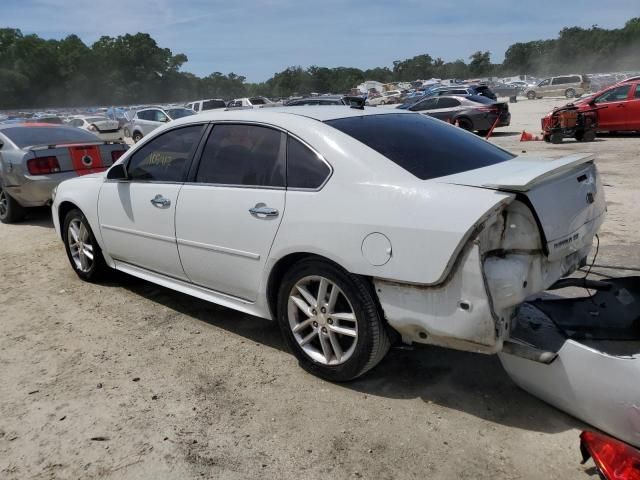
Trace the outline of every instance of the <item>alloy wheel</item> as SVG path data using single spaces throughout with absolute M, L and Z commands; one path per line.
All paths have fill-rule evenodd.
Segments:
M 354 353 L 358 339 L 357 328 L 357 320 L 353 307 L 341 289 L 333 282 L 323 276 L 308 276 L 299 280 L 294 286 L 289 294 L 288 305 L 288 319 L 291 330 L 295 339 L 303 351 L 314 361 L 324 365 L 339 365 L 347 361 Z
M 80 219 L 75 218 L 69 223 L 68 230 L 67 240 L 72 259 L 77 270 L 85 273 L 90 271 L 94 260 L 94 249 L 89 231 Z

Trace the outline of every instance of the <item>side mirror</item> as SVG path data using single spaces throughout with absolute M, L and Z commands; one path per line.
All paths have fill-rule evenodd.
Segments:
M 169 120 L 168 117 L 165 116 L 161 118 L 160 122 L 166 123 L 170 121 Z
M 125 167 L 123 163 L 118 163 L 120 164 L 113 165 L 109 170 L 107 174 L 107 179 L 112 180 L 123 180 L 127 179 L 127 173 Z

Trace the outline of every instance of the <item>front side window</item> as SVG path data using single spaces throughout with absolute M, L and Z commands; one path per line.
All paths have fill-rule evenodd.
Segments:
M 196 177 L 196 182 L 224 185 L 243 186 L 284 187 L 285 183 L 285 135 L 279 131 L 271 128 L 253 125 L 231 124 L 219 124 L 214 127 L 205 146 Z
M 437 103 L 438 99 L 437 97 L 435 98 L 430 98 L 421 102 L 418 103 L 410 108 L 411 111 L 422 111 L 431 110 L 437 108 Z
M 628 95 L 631 85 L 626 84 L 616 87 L 606 92 L 595 99 L 595 103 L 603 103 L 619 101 L 623 101 L 627 99 Z
M 152 121 L 161 122 L 168 122 L 169 120 L 165 114 L 162 111 L 158 110 L 151 110 L 150 112 L 149 110 L 150 116 Z
M 128 166 L 128 179 L 135 181 L 183 182 L 185 178 L 193 153 L 202 135 L 204 125 L 195 125 L 171 130 L 162 134 L 145 144 L 131 156 Z
M 512 159 L 515 156 L 476 136 L 457 128 L 452 127 L 446 123 L 423 115 L 413 114 L 394 113 L 386 114 L 367 115 L 330 120 L 325 123 L 354 138 L 377 152 L 418 178 L 424 180 L 441 177 L 492 165 Z
M 323 184 L 330 173 L 330 169 L 326 163 L 315 153 L 299 141 L 289 135 L 287 143 L 287 188 L 317 189 Z
M 538 87 L 542 87 L 547 86 L 550 84 L 550 79 L 546 79 L 542 81 L 538 84 Z

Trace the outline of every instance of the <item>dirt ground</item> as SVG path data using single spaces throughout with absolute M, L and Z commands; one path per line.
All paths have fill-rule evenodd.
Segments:
M 393 350 L 378 368 L 351 384 L 331 384 L 306 374 L 286 351 L 279 333 L 272 323 L 240 314 L 121 274 L 100 286 L 81 282 L 71 270 L 45 208 L 18 225 L 0 225 L 0 479 L 54 478 L 113 479 L 177 478 L 278 479 L 349 478 L 384 479 L 424 478 L 437 479 L 477 479 L 596 478 L 592 465 L 581 466 L 577 439 L 582 424 L 517 388 L 506 375 L 496 357 L 437 349 Z M 640 136 L 605 136 L 588 145 L 569 141 L 562 145 L 518 141 L 521 130 L 539 132 L 539 118 L 560 100 L 521 101 L 510 106 L 513 126 L 499 130 L 493 141 L 513 151 L 558 156 L 577 151 L 597 152 L 609 206 L 596 264 L 640 268 L 639 168 Z M 616 270 L 595 268 L 597 272 L 610 274 Z

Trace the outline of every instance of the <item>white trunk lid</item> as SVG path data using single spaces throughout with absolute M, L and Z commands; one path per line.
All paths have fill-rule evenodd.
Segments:
M 550 261 L 560 259 L 588 245 L 602 223 L 606 206 L 599 175 L 593 162 L 594 156 L 590 154 L 576 154 L 553 160 L 537 157 L 518 157 L 502 163 L 441 178 L 441 182 L 512 192 L 526 199 L 535 212 L 544 236 Z

